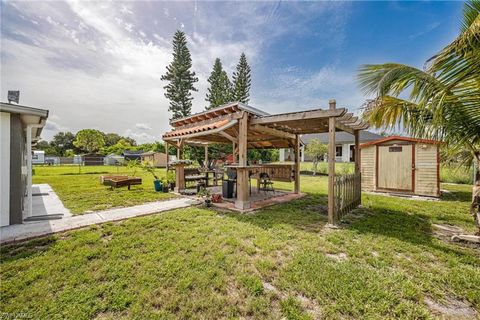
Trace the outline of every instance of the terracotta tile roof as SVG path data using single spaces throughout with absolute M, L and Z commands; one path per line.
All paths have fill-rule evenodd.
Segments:
M 163 135 L 163 138 L 179 137 L 191 134 L 196 133 L 207 131 L 220 128 L 224 126 L 229 123 L 229 119 L 225 119 L 223 120 L 203 125 L 188 128 L 176 130 L 171 131 Z

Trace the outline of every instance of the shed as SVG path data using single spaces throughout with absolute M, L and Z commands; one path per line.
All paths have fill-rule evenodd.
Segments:
M 153 166 L 158 167 L 166 167 L 167 165 L 167 156 L 165 153 L 150 151 L 149 152 L 145 152 L 141 154 L 141 160 L 142 162 L 146 162 Z
M 107 165 L 118 165 L 123 163 L 124 162 L 124 158 L 123 156 L 112 153 L 104 157 L 104 164 Z
M 369 142 L 361 145 L 361 160 L 362 190 L 367 191 L 390 192 L 415 195 L 438 197 L 440 194 L 440 171 L 439 141 L 396 136 L 389 137 Z
M 88 154 L 83 157 L 85 167 L 86 166 L 93 166 L 98 165 L 96 166 L 104 165 L 104 156 L 100 154 Z
M 140 161 L 141 161 L 141 154 L 145 152 L 142 150 L 124 150 L 121 155 L 123 156 L 125 161 L 135 160 Z

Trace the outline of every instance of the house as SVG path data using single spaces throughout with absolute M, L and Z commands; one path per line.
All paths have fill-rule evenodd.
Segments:
M 5 226 L 15 224 L 21 224 L 25 218 L 32 216 L 32 144 L 38 140 L 48 117 L 49 112 L 48 110 L 2 102 L 0 105 L 0 220 L 0 226 Z
M 104 157 L 104 165 L 118 165 L 123 163 L 124 162 L 124 158 L 123 156 L 112 153 Z
M 45 162 L 45 151 L 41 150 L 35 150 L 34 152 L 33 150 L 32 160 L 32 164 L 44 164 Z
M 104 156 L 100 154 L 97 154 L 93 153 L 91 154 L 87 154 L 83 156 L 83 165 L 86 166 L 99 166 L 104 165 Z
M 149 151 L 150 152 L 145 152 L 141 154 L 141 161 L 143 162 L 147 162 L 151 165 L 157 167 L 166 167 L 167 165 L 168 159 L 167 154 L 159 152 Z
M 335 136 L 336 150 L 336 156 L 335 158 L 336 162 L 354 162 L 354 137 L 352 134 L 345 132 L 336 132 Z M 301 148 L 301 162 L 309 162 L 313 160 L 309 156 L 305 154 L 305 148 L 312 139 L 319 139 L 323 143 L 328 144 L 328 133 L 321 133 L 317 134 L 308 134 L 301 137 L 304 145 Z M 383 136 L 367 131 L 360 131 L 359 138 L 361 143 L 365 143 L 383 138 Z M 280 149 L 279 156 L 279 161 L 293 161 L 294 158 L 293 149 Z
M 59 165 L 60 163 L 60 157 L 58 156 L 50 155 L 46 155 L 45 158 L 45 164 L 52 165 Z
M 141 161 L 141 154 L 145 152 L 142 150 L 124 150 L 121 155 L 124 157 L 125 161 L 135 160 L 140 161 Z
M 395 136 L 391 136 L 366 143 L 360 146 L 361 152 L 361 160 L 362 190 L 367 191 L 390 192 L 415 195 L 438 197 L 440 194 L 440 166 L 439 145 L 438 141 Z

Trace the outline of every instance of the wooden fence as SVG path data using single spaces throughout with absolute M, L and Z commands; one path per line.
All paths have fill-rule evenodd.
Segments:
M 335 176 L 334 188 L 335 204 L 335 211 L 338 219 L 347 213 L 361 204 L 361 173 L 356 174 L 352 174 Z

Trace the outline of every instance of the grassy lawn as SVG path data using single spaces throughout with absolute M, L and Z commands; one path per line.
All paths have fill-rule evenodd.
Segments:
M 74 214 L 80 214 L 86 211 L 95 211 L 107 209 L 115 207 L 126 207 L 153 201 L 164 200 L 174 197 L 171 193 L 154 192 L 153 179 L 151 174 L 145 172 L 140 169 L 134 171 L 125 167 L 105 166 L 88 166 L 80 168 L 80 174 L 78 166 L 34 166 L 35 174 L 33 177 L 33 183 L 48 183 L 58 195 L 66 207 Z M 112 190 L 108 187 L 101 184 L 99 179 L 101 175 L 110 174 L 125 174 L 138 176 L 142 178 L 142 185 L 132 186 L 130 191 L 125 187 Z M 157 176 L 161 177 L 165 177 L 165 169 L 157 169 Z
M 1 312 L 23 313 L 35 318 L 106 319 L 130 318 L 143 319 L 179 319 L 252 318 L 259 319 L 362 318 L 375 319 L 396 318 L 415 319 L 436 317 L 424 302 L 428 299 L 444 304 L 453 299 L 465 302 L 480 312 L 480 250 L 444 242 L 433 235 L 434 223 L 452 224 L 473 232 L 473 223 L 468 212 L 470 186 L 448 185 L 442 186 L 452 192 L 440 202 L 428 202 L 368 195 L 363 196 L 364 208 L 345 218 L 341 230 L 324 229 L 326 214 L 318 209 L 326 204 L 326 177 L 302 177 L 302 188 L 308 195 L 300 200 L 267 208 L 250 215 L 210 210 L 200 207 L 177 210 L 158 215 L 105 224 L 1 248 Z

